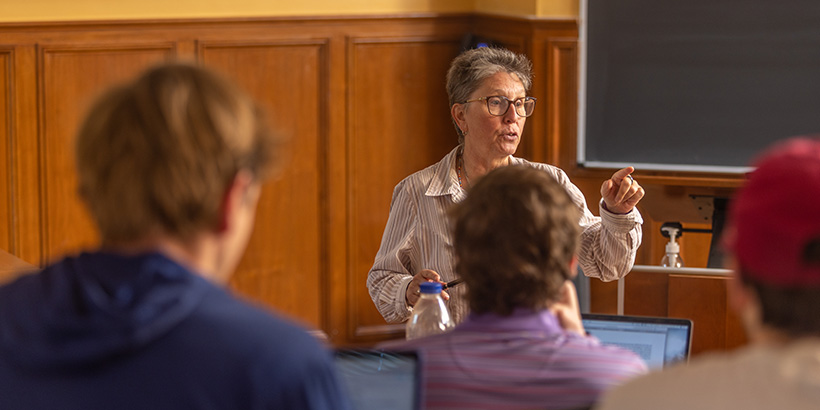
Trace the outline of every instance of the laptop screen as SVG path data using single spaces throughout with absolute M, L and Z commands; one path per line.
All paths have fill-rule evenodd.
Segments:
M 335 352 L 335 366 L 341 382 L 346 389 L 354 410 L 373 410 L 378 409 L 415 410 L 419 408 L 421 400 L 420 393 L 421 389 L 420 366 L 417 354 L 412 352 L 387 352 L 374 350 L 340 349 Z
M 692 321 L 687 319 L 595 314 L 582 314 L 584 329 L 597 338 L 604 344 L 615 345 L 633 351 L 642 358 L 650 369 L 657 369 L 681 362 L 686 362 L 689 356 L 692 332 Z

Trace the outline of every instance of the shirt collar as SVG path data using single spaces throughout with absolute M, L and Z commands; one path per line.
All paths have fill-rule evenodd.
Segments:
M 510 158 L 510 164 L 508 165 L 518 165 L 525 164 L 526 162 L 524 159 L 515 157 L 511 155 L 509 158 Z
M 561 333 L 563 330 L 556 316 L 546 308 L 538 311 L 518 308 L 509 316 L 502 316 L 494 313 L 480 314 L 475 314 L 471 313 L 465 321 L 458 326 L 459 329 L 465 331 L 481 331 L 490 330 L 497 331 L 501 330 L 510 331 L 544 331 L 548 333 Z
M 456 203 L 462 200 L 466 197 L 466 191 L 460 187 L 456 170 L 456 163 L 459 151 L 463 148 L 463 144 L 460 144 L 449 153 L 440 161 L 434 167 L 433 176 L 425 193 L 426 196 L 436 196 L 451 195 Z M 524 163 L 524 160 L 515 157 L 510 154 L 510 165 L 516 165 Z
M 458 153 L 462 146 L 461 144 L 455 148 L 440 161 L 434 165 L 433 175 L 425 193 L 426 196 L 436 196 L 451 195 L 456 199 L 463 199 L 465 192 L 459 185 L 456 170 L 456 162 Z

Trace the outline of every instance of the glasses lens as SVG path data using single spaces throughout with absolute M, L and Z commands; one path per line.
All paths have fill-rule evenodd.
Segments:
M 486 101 L 489 113 L 495 116 L 501 116 L 507 113 L 510 104 L 514 105 L 515 112 L 520 116 L 525 117 L 529 117 L 534 111 L 536 100 L 531 97 L 527 97 L 521 98 L 511 101 L 502 96 L 494 96 L 490 97 L 487 97 Z
M 519 99 L 515 101 L 515 105 L 516 111 L 520 116 L 529 117 L 534 111 L 536 100 L 530 97 L 527 97 L 523 99 Z
M 491 115 L 500 116 L 504 114 L 507 110 L 509 105 L 509 101 L 504 98 L 496 96 L 487 98 L 487 104 L 488 110 Z

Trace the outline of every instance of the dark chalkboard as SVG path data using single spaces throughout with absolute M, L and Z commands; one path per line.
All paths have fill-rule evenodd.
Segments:
M 578 144 L 579 162 L 588 167 L 616 167 L 632 165 L 642 169 L 729 172 L 744 172 L 754 155 L 773 142 L 790 136 L 820 133 L 820 0 L 581 0 L 581 77 Z

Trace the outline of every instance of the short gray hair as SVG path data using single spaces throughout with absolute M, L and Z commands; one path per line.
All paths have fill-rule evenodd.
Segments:
M 480 85 L 483 80 L 499 72 L 505 72 L 517 75 L 527 92 L 532 86 L 532 62 L 525 56 L 502 48 L 482 47 L 463 52 L 453 60 L 447 74 L 446 83 L 450 107 L 457 103 L 463 103 Z M 459 143 L 463 143 L 464 139 L 463 133 L 454 121 L 458 137 Z

